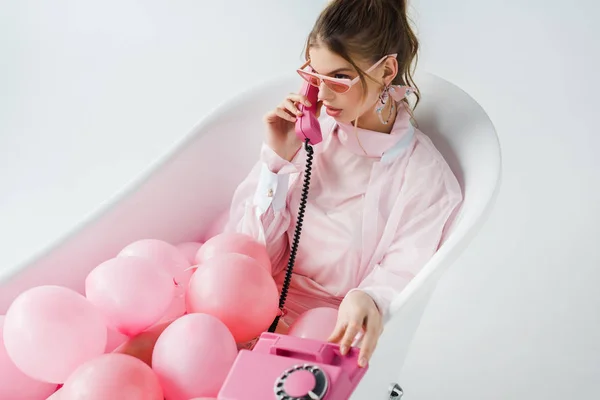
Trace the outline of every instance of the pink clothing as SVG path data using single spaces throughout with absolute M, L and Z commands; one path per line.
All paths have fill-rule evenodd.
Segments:
M 283 319 L 288 325 L 301 313 L 311 308 L 323 306 L 337 307 L 350 290 L 362 290 L 371 295 L 387 320 L 390 303 L 419 271 L 437 250 L 447 224 L 462 201 L 461 189 L 453 173 L 427 136 L 412 126 L 408 112 L 400 107 L 391 134 L 370 131 L 339 123 L 325 114 L 321 119 L 323 142 L 315 146 L 311 181 L 301 237 L 286 305 L 287 314 Z M 304 175 L 306 153 L 302 148 L 291 163 L 283 159 L 263 143 L 260 159 L 234 194 L 227 231 L 237 231 L 251 235 L 266 245 L 273 265 L 273 276 L 281 289 L 296 224 Z

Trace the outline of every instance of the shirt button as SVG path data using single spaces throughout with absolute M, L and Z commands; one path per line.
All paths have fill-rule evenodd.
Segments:
M 267 194 L 268 197 L 273 197 L 273 189 L 271 188 L 269 188 Z

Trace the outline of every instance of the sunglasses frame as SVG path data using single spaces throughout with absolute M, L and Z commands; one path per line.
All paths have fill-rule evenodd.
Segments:
M 309 58 L 301 67 L 297 69 L 297 73 L 306 81 L 313 86 L 320 87 L 321 83 L 325 82 L 326 86 L 335 92 L 341 94 L 348 92 L 360 79 L 359 75 L 353 79 L 334 78 L 324 75 L 318 74 L 314 72 L 303 70 L 309 65 L 311 60 Z M 366 72 L 367 74 L 376 68 L 385 60 L 389 57 L 397 57 L 397 53 L 389 54 L 384 56 L 369 68 Z M 328 81 L 337 85 L 341 85 L 347 88 L 341 92 L 326 84 Z M 318 84 L 313 83 L 312 79 L 308 79 L 306 75 L 318 79 Z

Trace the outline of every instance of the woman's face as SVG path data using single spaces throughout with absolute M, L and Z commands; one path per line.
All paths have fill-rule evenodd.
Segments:
M 359 117 L 359 121 L 368 121 L 373 118 L 377 119 L 375 112 L 375 106 L 382 89 L 389 79 L 384 82 L 384 71 L 387 63 L 383 63 L 368 74 L 378 82 L 366 78 L 367 90 L 367 95 L 363 99 L 363 84 L 359 81 L 355 84 L 346 93 L 336 93 L 322 82 L 319 91 L 319 99 L 324 103 L 321 112 L 325 112 L 341 123 L 350 123 Z M 315 72 L 319 74 L 342 79 L 353 79 L 359 75 L 351 64 L 340 56 L 332 52 L 324 45 L 311 46 L 309 51 L 310 65 Z M 373 63 L 359 61 L 355 63 L 364 71 L 371 67 Z

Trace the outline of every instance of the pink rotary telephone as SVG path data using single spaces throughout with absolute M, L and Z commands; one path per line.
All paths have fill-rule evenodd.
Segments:
M 218 400 L 347 400 L 350 396 L 368 369 L 358 367 L 359 348 L 351 348 L 345 356 L 341 355 L 339 345 L 315 340 L 264 332 L 260 337 L 252 350 L 241 349 L 218 395 Z

